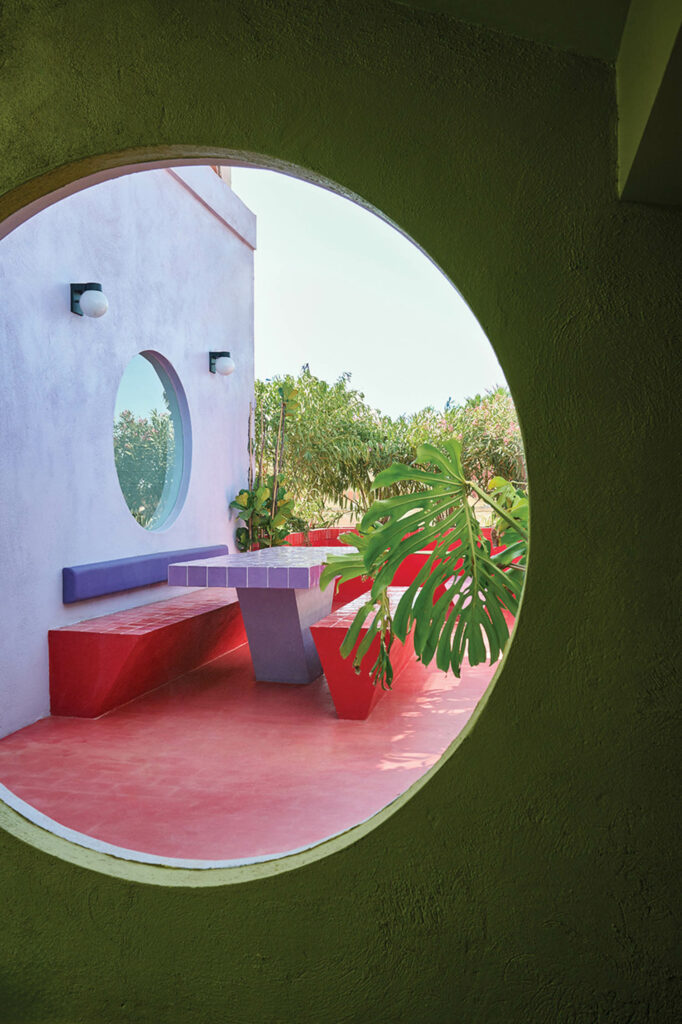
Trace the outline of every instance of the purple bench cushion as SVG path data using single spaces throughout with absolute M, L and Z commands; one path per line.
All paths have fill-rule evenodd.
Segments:
M 160 582 L 166 582 L 169 563 L 209 558 L 228 554 L 227 545 L 216 545 L 208 547 L 161 552 L 63 568 L 63 603 L 67 604 Z

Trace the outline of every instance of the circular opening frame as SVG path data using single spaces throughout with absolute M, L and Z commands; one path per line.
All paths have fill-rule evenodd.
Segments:
M 251 861 L 216 865 L 205 863 L 184 866 L 156 859 L 140 853 L 123 851 L 109 852 L 97 841 L 76 833 L 67 837 L 68 830 L 53 831 L 49 820 L 0 785 L 0 827 L 30 845 L 62 860 L 106 875 L 145 884 L 186 888 L 215 887 L 272 877 L 321 860 L 352 845 L 378 827 L 412 799 L 459 749 L 476 725 L 505 665 L 503 658 L 468 722 L 438 761 L 391 803 L 368 819 L 339 834 L 308 848 Z M 100 182 L 140 171 L 162 168 L 224 164 L 275 171 L 333 191 L 375 214 L 407 238 L 430 261 L 436 263 L 423 248 L 389 217 L 357 194 L 305 168 L 268 156 L 229 150 L 171 146 L 153 150 L 127 151 L 90 158 L 60 167 L 21 186 L 5 197 L 3 206 L 10 211 L 0 223 L 0 239 L 42 210 L 66 197 Z M 189 411 L 181 384 L 172 366 L 157 352 L 146 350 L 139 354 L 153 357 L 174 384 L 184 425 L 189 426 Z M 184 453 L 183 482 L 174 508 L 175 516 L 182 507 L 188 486 L 192 435 L 188 433 Z M 518 617 L 507 644 L 507 650 L 512 645 L 518 624 Z M 456 286 L 446 274 L 453 288 L 461 295 Z M 163 525 L 171 525 L 174 514 Z

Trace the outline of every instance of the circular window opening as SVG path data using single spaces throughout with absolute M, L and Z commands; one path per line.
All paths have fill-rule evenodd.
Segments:
M 146 530 L 157 530 L 169 525 L 181 509 L 186 494 L 189 463 L 190 430 L 187 404 L 179 378 L 167 360 L 153 352 L 145 351 L 135 356 L 128 364 L 122 377 L 116 397 L 113 432 L 115 465 L 122 493 L 133 518 Z
M 114 854 L 117 859 L 195 868 L 256 864 L 318 847 L 323 857 L 329 837 L 344 845 L 370 827 L 375 815 L 388 814 L 431 771 L 459 737 L 497 673 L 500 655 L 464 666 L 460 679 L 408 653 L 397 683 L 365 720 L 350 722 L 337 715 L 327 680 L 323 674 L 304 687 L 255 680 L 250 646 L 244 643 L 236 621 L 240 643 L 182 677 L 176 676 L 162 693 L 163 681 L 153 678 L 153 692 L 141 694 L 131 716 L 129 704 L 121 705 L 97 719 L 78 718 L 79 727 L 97 726 L 97 744 L 75 740 L 85 759 L 76 756 L 71 718 L 65 718 L 64 748 L 36 722 L 37 743 L 29 742 L 24 728 L 18 738 L 3 737 L 0 816 L 4 801 L 48 831 L 84 847 Z M 427 441 L 437 446 L 457 436 L 470 451 L 478 498 L 492 472 L 515 476 L 514 466 L 498 465 L 521 440 L 509 393 L 469 396 L 477 388 L 465 379 L 466 330 L 457 331 L 458 349 L 453 344 L 454 308 L 448 307 L 432 322 L 440 289 L 445 303 L 465 305 L 447 280 L 404 236 L 391 231 L 411 263 L 384 276 L 391 294 L 379 302 L 377 282 L 366 283 L 369 267 L 381 269 L 391 252 L 381 237 L 363 238 L 359 224 L 351 230 L 349 217 L 366 219 L 381 236 L 389 227 L 338 197 L 309 188 L 314 198 L 341 204 L 338 235 L 310 212 L 311 236 L 305 238 L 303 218 L 296 213 L 297 231 L 283 223 L 269 279 L 261 243 L 258 280 L 263 301 L 275 297 L 274 281 L 285 289 L 276 296 L 272 358 L 256 369 L 258 377 L 274 373 L 275 379 L 259 380 L 266 399 L 270 385 L 275 390 L 272 423 L 253 413 L 249 418 L 267 440 L 270 425 L 276 453 L 282 436 L 290 447 L 281 453 L 303 508 L 303 475 L 296 471 L 297 445 L 305 453 L 315 441 L 319 468 L 327 429 L 337 422 L 311 402 L 312 418 L 306 428 L 281 434 L 281 382 L 302 364 L 302 383 L 336 399 L 345 396 L 345 423 L 358 424 L 363 433 L 353 444 L 362 465 L 369 450 L 414 461 L 413 443 Z M 172 366 L 158 352 L 142 351 L 131 360 L 120 381 L 114 412 L 114 443 L 118 478 L 130 513 L 145 530 L 166 528 L 178 515 L 188 491 L 191 451 L 190 417 L 183 388 Z M 350 326 L 328 312 L 351 308 L 350 272 L 345 273 L 338 259 L 327 276 L 344 294 L 318 300 L 319 324 L 295 319 L 310 312 L 311 265 L 323 266 L 324 250 L 338 258 L 340 246 L 334 238 L 347 239 L 349 266 L 360 271 L 354 288 L 365 309 L 351 313 Z M 310 545 L 326 547 L 357 521 L 332 529 L 326 513 L 345 512 L 344 496 L 357 503 L 362 494 L 340 495 L 337 486 L 323 500 L 341 508 L 309 503 L 305 518 Z M 387 397 L 395 401 L 399 384 L 407 383 L 407 397 L 382 415 L 347 385 L 346 360 L 366 369 L 373 352 L 379 358 L 367 387 L 380 380 Z M 316 382 L 307 362 L 308 351 L 294 352 L 294 340 L 325 338 L 324 353 L 342 353 L 336 390 L 321 377 Z M 445 341 L 438 375 L 433 374 L 433 360 L 423 360 L 428 395 L 417 398 L 413 338 L 436 347 L 441 322 Z M 396 589 L 412 584 L 417 570 L 434 557 L 425 546 L 402 560 L 392 584 Z M 137 776 L 144 756 L 144 788 L 119 786 L 113 798 L 107 766 L 101 767 L 102 750 L 108 765 L 115 764 L 118 782 L 124 761 Z M 434 291 L 424 290 L 412 305 L 407 303 L 406 281 L 417 286 L 420 261 L 434 281 Z M 299 300 L 281 268 L 293 266 L 291 237 L 300 241 Z M 470 493 L 466 498 L 479 520 L 482 536 L 493 545 L 494 522 Z M 237 193 L 265 223 L 269 204 L 252 202 L 237 173 Z M 338 609 L 365 600 L 364 594 L 338 593 Z M 189 725 L 174 731 L 173 743 L 161 723 L 175 716 Z M 274 194 L 269 205 L 275 212 L 292 210 L 293 204 Z M 144 751 L 135 743 L 140 719 L 148 722 Z M 279 778 L 282 797 L 273 811 L 271 778 Z M 360 333 L 355 324 L 367 329 L 354 356 L 348 341 Z M 438 409 L 427 405 L 431 388 L 442 388 Z M 298 190 L 302 184 L 274 174 L 271 180 Z M 281 309 L 287 309 L 288 342 L 283 345 Z M 43 646 L 49 619 L 39 630 L 34 615 L 37 643 Z M 389 327 L 386 310 L 395 309 L 401 324 Z M 305 534 L 289 533 L 289 546 L 304 542 Z M 243 416 L 240 428 L 248 456 L 247 421 Z M 49 736 L 50 755 L 41 754 L 41 736 Z M 200 591 L 186 596 L 209 602 L 214 597 Z M 39 771 L 46 773 L 45 797 L 39 791 Z M 318 493 L 320 473 L 316 468 L 311 486 Z M 444 401 L 453 381 L 461 391 Z M 227 498 L 245 481 L 233 479 Z M 384 694 L 369 683 L 364 695 Z M 372 449 L 370 441 L 379 425 L 382 433 Z M 129 180 L 141 186 L 145 177 L 135 173 Z M 181 195 L 191 203 L 194 193 L 183 188 Z M 242 174 L 262 175 L 267 172 L 248 168 Z M 262 649 L 264 645 L 256 629 L 253 642 Z M 320 250 L 310 262 L 315 236 Z M 395 341 L 404 335 L 403 357 Z M 330 335 L 340 325 L 340 336 L 335 343 Z M 201 745 L 196 745 L 197 728 L 203 729 Z M 261 356 L 266 354 L 261 330 L 259 341 Z M 93 779 L 89 798 L 82 786 Z M 394 442 L 410 446 L 396 452 Z M 112 874 L 110 861 L 101 869 Z M 286 354 L 286 363 L 273 361 Z

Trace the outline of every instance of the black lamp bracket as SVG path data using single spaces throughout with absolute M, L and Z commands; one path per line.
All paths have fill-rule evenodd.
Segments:
M 80 298 L 85 291 L 103 291 L 101 283 L 91 282 L 86 283 L 71 283 L 70 288 L 70 304 L 71 312 L 80 316 L 84 315 L 80 307 Z
M 230 357 L 230 351 L 210 351 L 209 354 L 209 369 L 211 373 L 216 373 L 216 362 L 218 358 L 225 357 Z

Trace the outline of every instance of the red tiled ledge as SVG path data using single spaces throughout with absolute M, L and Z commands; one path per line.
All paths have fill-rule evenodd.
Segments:
M 48 632 L 51 714 L 64 716 L 95 717 L 212 660 L 245 643 L 246 637 L 238 603 L 222 589 L 208 589 L 77 623 Z

